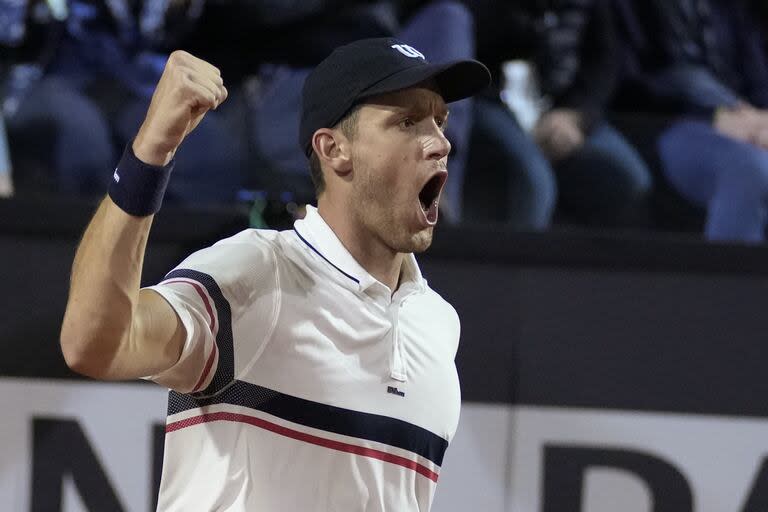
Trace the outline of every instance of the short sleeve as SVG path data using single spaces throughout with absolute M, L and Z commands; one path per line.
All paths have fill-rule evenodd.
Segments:
M 258 357 L 271 336 L 279 306 L 279 283 L 275 250 L 272 240 L 262 230 L 247 230 L 205 249 L 195 252 L 174 269 L 158 284 L 149 288 L 163 297 L 175 311 L 184 327 L 186 336 L 180 360 L 173 366 L 161 373 L 146 378 L 176 391 L 207 396 L 216 394 L 236 379 L 239 361 L 251 361 Z

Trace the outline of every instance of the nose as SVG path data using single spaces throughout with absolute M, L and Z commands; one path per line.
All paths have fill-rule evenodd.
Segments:
M 449 155 L 451 148 L 451 144 L 441 129 L 435 125 L 435 132 L 431 137 L 425 148 L 427 152 L 427 159 L 432 160 L 441 160 Z

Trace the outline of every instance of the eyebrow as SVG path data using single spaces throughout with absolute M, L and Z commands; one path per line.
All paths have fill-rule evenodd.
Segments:
M 423 102 L 419 102 L 418 104 L 414 104 L 407 106 L 396 106 L 395 109 L 398 114 L 407 113 L 414 113 L 425 117 L 431 113 L 441 116 L 445 119 L 447 119 L 451 111 L 445 106 L 434 105 L 432 102 L 428 105 Z

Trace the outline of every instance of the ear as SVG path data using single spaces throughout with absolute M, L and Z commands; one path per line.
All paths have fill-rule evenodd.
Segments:
M 337 175 L 345 175 L 352 171 L 351 146 L 350 142 L 340 130 L 323 128 L 316 131 L 313 136 L 312 141 L 313 150 L 321 162 L 334 171 Z

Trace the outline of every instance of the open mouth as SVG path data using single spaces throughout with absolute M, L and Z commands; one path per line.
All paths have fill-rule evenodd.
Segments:
M 425 184 L 419 194 L 419 200 L 421 208 L 428 225 L 435 225 L 438 215 L 438 207 L 439 197 L 447 177 L 447 171 L 441 171 L 432 176 Z

